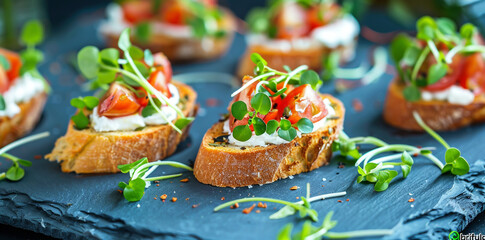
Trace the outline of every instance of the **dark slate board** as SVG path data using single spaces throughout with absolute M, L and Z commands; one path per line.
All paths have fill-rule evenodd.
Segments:
M 305 193 L 305 183 L 310 182 L 312 195 L 344 191 L 349 192 L 346 197 L 315 202 L 312 206 L 323 216 L 330 210 L 335 211 L 335 218 L 340 224 L 333 230 L 340 231 L 379 228 L 396 228 L 398 234 L 407 228 L 407 222 L 446 203 L 449 196 L 459 194 L 467 188 L 467 193 L 478 201 L 472 204 L 467 203 L 467 198 L 454 198 L 457 204 L 467 204 L 460 214 L 448 214 L 445 208 L 440 214 L 448 216 L 441 233 L 452 230 L 460 231 L 483 209 L 483 162 L 476 166 L 476 184 L 462 182 L 468 178 L 457 179 L 449 175 L 441 175 L 439 170 L 429 161 L 419 157 L 408 179 L 397 178 L 388 190 L 381 193 L 373 192 L 373 185 L 355 183 L 357 173 L 354 167 L 338 168 L 338 161 L 334 160 L 330 165 L 314 171 L 266 185 L 249 188 L 218 188 L 198 183 L 190 172 L 183 175 L 191 180 L 187 183 L 180 183 L 178 179 L 162 181 L 159 187 L 153 186 L 147 189 L 145 197 L 139 203 L 128 203 L 117 190 L 117 183 L 128 179 L 127 175 L 120 174 L 106 175 L 81 175 L 61 173 L 59 165 L 42 159 L 33 160 L 33 166 L 27 169 L 25 178 L 19 182 L 0 182 L 0 223 L 11 225 L 59 238 L 79 239 L 84 238 L 117 239 L 149 238 L 182 239 L 273 239 L 286 223 L 293 222 L 299 226 L 303 222 L 296 217 L 277 220 L 267 219 L 280 205 L 270 204 L 258 214 L 254 212 L 248 215 L 242 214 L 240 209 L 236 210 L 226 209 L 214 214 L 211 210 L 220 203 L 223 196 L 227 200 L 250 196 L 271 197 L 294 201 Z M 44 46 L 46 61 L 41 70 L 52 83 L 54 91 L 50 97 L 42 119 L 33 133 L 49 130 L 53 134 L 47 139 L 15 149 L 12 153 L 26 159 L 34 159 L 34 155 L 43 155 L 49 153 L 58 137 L 64 134 L 68 119 L 75 110 L 69 106 L 69 98 L 88 94 L 80 90 L 79 85 L 82 81 L 75 69 L 66 64 L 76 51 L 88 44 L 104 46 L 95 29 L 102 14 L 99 12 L 84 14 L 48 40 Z M 385 74 L 378 82 L 367 87 L 353 90 L 337 96 L 343 101 L 347 109 L 345 125 L 346 132 L 351 136 L 372 135 L 391 143 L 402 143 L 438 147 L 437 156 L 443 156 L 444 150 L 430 137 L 424 134 L 403 133 L 382 123 L 381 112 L 387 85 L 393 76 Z M 194 161 L 203 134 L 225 111 L 232 90 L 229 85 L 217 83 L 198 83 L 191 85 L 198 91 L 201 110 L 191 130 L 190 137 L 180 145 L 176 153 L 167 159 L 189 163 Z M 477 146 L 483 145 L 485 124 L 442 134 L 452 146 L 459 147 L 471 164 L 483 156 Z M 174 67 L 175 73 L 200 72 L 213 72 L 232 73 L 245 46 L 242 36 L 238 35 L 228 54 L 221 59 L 209 62 Z M 356 60 L 366 57 L 371 44 L 361 40 Z M 425 216 L 423 224 L 413 225 L 421 233 L 434 231 L 435 225 L 427 226 Z M 356 112 L 352 107 L 353 99 L 359 99 L 364 104 L 364 111 Z M 153 200 L 163 194 L 179 198 L 177 202 Z M 208 106 L 207 99 L 219 99 L 218 106 Z M 160 168 L 154 173 L 169 173 L 177 171 L 167 168 Z M 322 88 L 322 92 L 335 93 L 333 86 L 329 85 Z M 197 79 L 213 80 L 201 73 Z M 0 159 L 1 169 L 5 169 L 7 162 Z M 288 190 L 295 185 L 300 186 L 300 190 L 292 191 Z M 410 197 L 416 198 L 414 203 L 407 202 Z M 407 235 L 395 235 L 390 238 L 407 237 Z M 192 208 L 192 204 L 199 204 L 198 208 Z M 453 185 L 455 180 L 455 187 L 446 193 Z M 482 198 L 473 197 L 481 193 Z

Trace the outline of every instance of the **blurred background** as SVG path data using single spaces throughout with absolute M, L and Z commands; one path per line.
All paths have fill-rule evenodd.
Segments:
M 396 25 L 405 30 L 414 28 L 415 20 L 421 16 L 427 15 L 452 18 L 458 23 L 468 21 L 478 25 L 483 33 L 485 18 L 485 1 L 481 0 L 339 0 L 338 2 L 350 10 L 362 24 L 376 31 L 386 31 L 397 30 Z M 13 49 L 18 48 L 17 37 L 22 25 L 30 19 L 41 19 L 47 28 L 48 34 L 53 32 L 67 24 L 69 20 L 83 12 L 90 11 L 99 11 L 100 14 L 104 14 L 103 8 L 112 1 L 108 0 L 90 0 L 76 1 L 54 0 L 0 0 L 0 27 L 1 45 Z M 251 8 L 267 5 L 265 0 L 246 0 L 242 1 L 232 0 L 219 0 L 220 5 L 230 8 L 239 18 L 244 19 Z M 391 21 L 382 21 L 383 16 Z

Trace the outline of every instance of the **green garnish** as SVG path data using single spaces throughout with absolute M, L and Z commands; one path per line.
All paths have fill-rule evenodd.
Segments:
M 4 110 L 6 109 L 6 105 L 5 100 L 3 96 L 3 95 L 0 94 L 0 110 Z
M 456 54 L 485 53 L 485 47 L 475 42 L 473 37 L 477 31 L 475 26 L 469 23 L 461 26 L 459 34 L 453 21 L 447 18 L 438 18 L 436 19 L 426 16 L 419 19 L 416 24 L 417 32 L 416 38 L 421 41 L 423 44 L 403 34 L 397 36 L 392 42 L 390 46 L 391 57 L 394 62 L 399 75 L 402 82 L 407 85 L 403 92 L 404 97 L 409 101 L 417 101 L 421 99 L 421 93 L 419 89 L 433 84 L 437 82 L 447 74 L 453 59 Z M 425 59 L 431 54 L 437 62 L 426 69 L 422 69 Z M 437 45 L 444 45 L 448 52 L 446 53 L 438 48 Z
M 118 46 L 123 52 L 125 58 L 121 58 L 118 50 L 110 48 L 99 51 L 98 47 L 90 46 L 85 47 L 77 54 L 77 60 L 80 71 L 86 78 L 91 79 L 94 83 L 93 85 L 103 89 L 107 89 L 109 85 L 115 81 L 119 82 L 126 87 L 133 89 L 136 87 L 142 87 L 148 94 L 149 105 L 155 111 L 172 127 L 181 134 L 183 128 L 193 121 L 193 117 L 185 117 L 181 109 L 170 102 L 166 96 L 152 86 L 147 80 L 152 69 L 153 65 L 153 56 L 149 50 L 144 51 L 137 47 L 132 45 L 130 41 L 130 28 L 124 30 L 120 36 Z M 164 113 L 160 110 L 161 102 L 174 109 L 179 117 L 175 124 L 168 120 Z M 77 117 L 80 129 L 87 127 L 85 115 Z M 81 110 L 78 114 L 84 115 Z M 145 64 L 148 64 L 148 68 Z
M 433 148 L 418 148 L 410 145 L 398 144 L 388 144 L 374 137 L 360 137 L 350 138 L 343 132 L 339 135 L 339 139 L 334 142 L 332 146 L 332 151 L 336 151 L 340 150 L 341 155 L 351 157 L 356 160 L 355 165 L 359 174 L 357 181 L 359 183 L 367 181 L 375 184 L 374 191 L 382 191 L 386 190 L 391 182 L 399 173 L 392 169 L 396 166 L 400 167 L 404 179 L 408 176 L 414 163 L 412 155 L 417 156 L 421 155 L 430 160 L 444 173 L 449 172 L 454 175 L 463 175 L 469 172 L 469 165 L 458 149 L 450 147 L 445 140 L 430 128 L 423 122 L 418 114 L 414 112 L 414 117 L 420 126 L 430 135 L 447 148 L 445 156 L 445 166 L 432 152 Z M 378 147 L 362 155 L 358 151 L 356 144 L 369 144 Z M 390 155 L 372 160 L 376 155 L 388 152 L 401 152 L 396 154 Z M 392 162 L 397 159 L 402 160 L 399 162 Z
M 81 97 L 71 99 L 71 100 L 70 104 L 74 107 L 78 109 L 78 113 L 70 118 L 73 122 L 75 127 L 80 130 L 87 128 L 89 125 L 89 118 L 85 115 L 84 110 L 92 111 L 99 103 L 99 99 L 95 97 L 91 96 L 87 96 L 83 98 Z
M 47 137 L 49 136 L 49 132 L 45 132 L 37 134 L 31 136 L 20 139 L 7 145 L 0 149 L 0 156 L 12 161 L 12 166 L 5 172 L 0 172 L 0 180 L 7 179 L 11 181 L 18 181 L 23 178 L 25 174 L 25 170 L 20 166 L 29 167 L 32 165 L 32 162 L 25 160 L 21 159 L 17 157 L 7 153 L 10 150 L 16 147 L 36 140 Z
M 237 203 L 252 202 L 269 202 L 281 204 L 286 205 L 268 218 L 273 219 L 280 219 L 289 216 L 293 215 L 298 212 L 301 218 L 308 216 L 312 221 L 318 221 L 318 215 L 316 211 L 310 207 L 310 203 L 318 200 L 322 200 L 330 198 L 343 196 L 346 195 L 346 192 L 342 192 L 326 194 L 321 195 L 313 197 L 310 197 L 310 186 L 308 182 L 307 185 L 306 197 L 301 196 L 301 201 L 297 202 L 291 202 L 278 199 L 261 197 L 245 198 L 235 200 L 227 202 L 218 206 L 214 208 L 214 212 L 218 211 L 224 208 L 229 207 Z
M 165 165 L 172 166 L 172 167 L 185 169 L 190 171 L 194 170 L 190 167 L 182 163 L 171 161 L 162 161 L 148 162 L 148 159 L 145 157 L 135 162 L 128 164 L 123 165 L 119 165 L 118 168 L 122 173 L 129 173 L 130 177 L 128 183 L 123 182 L 119 182 L 118 186 L 123 189 L 123 194 L 126 200 L 133 202 L 139 201 L 143 197 L 145 190 L 150 184 L 150 182 L 162 180 L 181 176 L 183 173 L 153 177 L 148 177 L 158 166 Z
M 286 119 L 282 119 L 278 122 L 277 120 L 271 120 L 266 124 L 259 116 L 268 114 L 271 111 L 273 104 L 270 97 L 284 96 L 288 84 L 297 86 L 309 84 L 316 92 L 322 83 L 317 73 L 312 70 L 308 70 L 306 65 L 301 66 L 293 70 L 287 69 L 286 73 L 272 69 L 268 66 L 266 61 L 257 53 L 253 53 L 250 58 L 256 65 L 255 70 L 256 76 L 245 84 L 231 95 L 232 98 L 254 83 L 259 81 L 256 87 L 255 94 L 250 100 L 250 104 L 254 111 L 248 111 L 248 107 L 246 103 L 242 101 L 237 101 L 232 104 L 231 109 L 231 113 L 236 119 L 241 120 L 248 117 L 248 124 L 236 126 L 233 130 L 233 137 L 239 141 L 248 141 L 252 136 L 252 132 L 249 127 L 252 126 L 256 135 L 271 134 L 277 133 L 279 137 L 287 141 L 293 140 L 297 135 L 297 129 L 303 133 L 309 133 L 313 131 L 313 123 L 307 118 L 300 119 L 296 124 L 292 124 Z M 276 88 L 279 83 L 284 83 L 281 89 Z
M 323 238 L 336 239 L 356 238 L 363 237 L 377 237 L 389 235 L 394 232 L 390 229 L 381 229 L 363 230 L 344 232 L 329 232 L 336 226 L 338 222 L 331 219 L 334 212 L 330 211 L 325 217 L 321 226 L 317 227 L 312 226 L 311 221 L 306 221 L 303 225 L 301 231 L 292 236 L 291 234 L 293 226 L 291 223 L 287 224 L 280 232 L 277 237 L 277 240 L 318 240 Z
M 37 71 L 36 66 L 42 61 L 44 57 L 42 52 L 36 49 L 35 46 L 39 44 L 43 41 L 44 36 L 44 32 L 42 24 L 38 20 L 34 20 L 26 23 L 23 28 L 21 34 L 21 42 L 28 48 L 20 53 L 22 60 L 22 66 L 20 72 L 21 76 L 22 75 L 27 72 L 32 71 Z

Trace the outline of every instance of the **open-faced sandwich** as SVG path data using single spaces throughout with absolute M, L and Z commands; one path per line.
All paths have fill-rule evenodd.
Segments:
M 41 116 L 50 88 L 47 82 L 37 70 L 36 66 L 42 59 L 42 54 L 39 50 L 35 49 L 35 45 L 41 42 L 43 37 L 43 31 L 42 26 L 38 21 L 33 21 L 26 24 L 23 30 L 22 37 L 22 41 L 28 48 L 20 53 L 20 55 L 12 51 L 0 48 L 0 146 L 3 146 L 13 141 L 31 131 Z
M 58 139 L 52 152 L 46 156 L 49 160 L 61 162 L 62 171 L 67 172 L 86 173 L 119 172 L 117 166 L 134 162 L 145 157 L 150 161 L 160 160 L 174 153 L 178 145 L 188 134 L 188 128 L 196 114 L 197 109 L 196 100 L 196 92 L 190 87 L 182 83 L 171 81 L 172 71 L 170 63 L 162 53 L 152 54 L 147 50 L 143 51 L 129 43 L 129 28 L 120 35 L 119 48 L 123 50 L 123 57 L 121 58 L 118 50 L 113 48 L 106 49 L 99 51 L 96 47 L 90 46 L 83 48 L 78 55 L 78 64 L 81 71 L 88 79 L 94 79 L 93 84 L 107 90 L 100 99 L 92 96 L 72 99 L 70 104 L 79 109 L 69 123 L 66 135 Z
M 248 16 L 247 20 L 250 32 L 247 37 L 248 48 L 239 65 L 238 74 L 241 77 L 248 74 L 253 74 L 254 65 L 250 58 L 251 53 L 257 52 L 273 67 L 278 70 L 283 70 L 283 66 L 286 65 L 293 69 L 301 65 L 305 65 L 314 70 L 321 70 L 323 63 L 323 59 L 333 52 L 338 53 L 340 61 L 344 62 L 353 58 L 357 39 L 360 29 L 359 24 L 353 16 L 343 11 L 340 6 L 332 1 L 311 0 L 307 1 L 293 0 L 275 0 L 267 9 L 254 9 Z
M 413 118 L 413 111 L 417 112 L 432 129 L 441 131 L 456 129 L 473 123 L 485 121 L 485 61 L 484 57 L 485 49 L 484 42 L 476 27 L 468 23 L 462 26 L 458 33 L 454 23 L 450 20 L 445 18 L 433 19 L 429 17 L 423 17 L 417 23 L 417 38 L 411 38 L 404 35 L 396 36 L 391 45 L 391 54 L 396 66 L 398 76 L 390 83 L 384 110 L 384 118 L 386 122 L 393 126 L 406 130 L 423 131 Z
M 172 61 L 186 61 L 214 59 L 225 53 L 232 41 L 235 29 L 235 19 L 231 12 L 217 5 L 217 0 L 126 0 L 118 4 L 110 4 L 107 8 L 108 20 L 101 25 L 100 30 L 101 34 L 105 36 L 110 47 L 117 46 L 118 37 L 123 30 L 128 27 L 133 28 L 132 40 L 136 45 L 154 52 L 162 52 Z
M 344 119 L 344 108 L 342 103 L 337 99 L 327 94 L 320 94 L 317 90 L 321 82 L 317 73 L 311 70 L 306 66 L 301 66 L 290 72 L 280 72 L 268 67 L 266 61 L 257 54 L 253 54 L 252 58 L 257 66 L 255 77 L 245 76 L 243 80 L 243 86 L 232 94 L 233 100 L 228 108 L 229 112 L 228 116 L 211 127 L 205 135 L 195 162 L 194 171 L 195 176 L 200 182 L 222 187 L 238 187 L 256 184 L 265 184 L 293 175 L 313 170 L 329 162 L 332 154 L 331 146 L 341 131 Z

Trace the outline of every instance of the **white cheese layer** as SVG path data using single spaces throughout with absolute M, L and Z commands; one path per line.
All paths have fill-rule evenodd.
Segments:
M 263 45 L 268 48 L 284 52 L 288 52 L 292 50 L 305 50 L 314 48 L 323 45 L 329 48 L 334 48 L 351 44 L 358 35 L 360 31 L 360 27 L 356 19 L 351 15 L 345 15 L 344 17 L 324 26 L 319 27 L 313 30 L 309 37 L 306 37 L 288 40 L 289 39 L 271 39 L 263 34 L 249 34 L 247 37 L 247 41 L 249 45 Z
M 474 100 L 475 96 L 470 90 L 466 89 L 463 88 L 459 86 L 454 85 L 444 90 L 435 92 L 430 92 L 422 90 L 421 92 L 421 96 L 422 100 L 426 101 L 437 100 L 446 101 L 453 104 L 466 105 L 471 104 Z
M 4 110 L 0 110 L 0 116 L 5 116 L 12 117 L 20 112 L 19 103 L 27 102 L 31 99 L 36 95 L 45 90 L 44 80 L 33 77 L 31 74 L 27 73 L 22 76 L 16 79 L 13 84 L 3 95 L 5 102 L 6 107 Z
M 141 127 L 152 125 L 160 125 L 165 124 L 176 119 L 177 115 L 176 111 L 168 106 L 162 106 L 161 108 L 162 112 L 168 121 L 165 120 L 160 114 L 156 113 L 148 117 L 144 117 L 139 113 L 122 117 L 110 118 L 98 115 L 97 107 L 93 109 L 93 112 L 90 117 L 91 119 L 91 125 L 95 131 L 99 132 L 114 131 L 131 131 Z M 180 99 L 179 93 L 177 89 L 174 85 L 170 84 L 168 86 L 172 96 L 169 100 L 169 102 L 175 105 L 179 103 Z
M 285 140 L 280 138 L 276 132 L 270 135 L 266 133 L 258 136 L 253 133 L 253 136 L 249 140 L 244 142 L 236 140 L 232 135 L 229 125 L 229 121 L 228 120 L 224 122 L 224 127 L 223 131 L 230 134 L 228 138 L 230 144 L 240 147 L 266 146 L 269 144 L 273 144 L 274 145 L 287 143 L 290 142 Z M 325 126 L 327 121 L 327 118 L 335 116 L 335 111 L 331 104 L 331 103 L 328 99 L 324 99 L 324 103 L 328 112 L 327 116 L 319 121 L 314 123 L 313 132 Z M 301 137 L 302 133 L 299 131 L 297 131 L 297 137 Z

